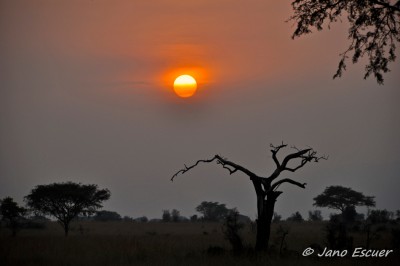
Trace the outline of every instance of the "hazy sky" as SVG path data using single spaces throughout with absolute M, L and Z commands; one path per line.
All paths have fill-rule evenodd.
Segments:
M 162 210 L 176 208 L 185 216 L 195 214 L 194 208 L 203 200 L 225 203 L 254 218 L 256 213 L 255 192 L 247 176 L 240 174 L 230 175 L 217 164 L 203 165 L 171 182 L 170 177 L 184 165 L 219 154 L 256 172 L 268 176 L 274 169 L 268 144 L 283 141 L 298 147 L 312 147 L 322 154 L 328 154 L 330 160 L 308 165 L 297 172 L 282 175 L 308 184 L 305 190 L 289 185 L 280 186 L 284 192 L 277 201 L 276 211 L 285 217 L 298 210 L 305 216 L 312 208 L 313 198 L 330 185 L 346 186 L 376 197 L 377 208 L 399 209 L 400 165 L 400 69 L 398 61 L 390 66 L 392 71 L 385 76 L 385 86 L 379 86 L 373 79 L 363 80 L 364 64 L 349 65 L 342 79 L 331 80 L 339 60 L 339 54 L 347 48 L 346 24 L 334 24 L 331 29 L 294 40 L 290 38 L 295 26 L 285 22 L 291 14 L 290 1 L 250 0 L 208 0 L 108 1 L 0 0 L 0 198 L 11 196 L 21 203 L 23 198 L 35 185 L 66 181 L 98 184 L 102 188 L 110 188 L 112 196 L 103 208 L 134 217 L 145 215 L 151 218 L 161 217 Z M 175 76 L 189 72 L 198 80 L 199 90 L 193 98 L 179 99 L 171 89 Z

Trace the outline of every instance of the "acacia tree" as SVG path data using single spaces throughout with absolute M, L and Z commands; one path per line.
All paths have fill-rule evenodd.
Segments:
M 16 236 L 17 231 L 20 226 L 20 221 L 26 213 L 27 211 L 26 209 L 20 206 L 10 197 L 7 197 L 0 201 L 1 202 L 0 207 L 0 214 L 2 215 L 2 219 L 6 222 L 12 233 L 12 236 Z
M 100 211 L 97 211 L 95 216 L 92 218 L 96 221 L 121 221 L 122 219 L 121 215 L 114 211 L 111 211 L 104 210 Z
M 49 215 L 55 217 L 62 226 L 64 228 L 65 236 L 68 236 L 70 222 L 80 214 L 86 215 L 95 213 L 97 209 L 102 207 L 101 203 L 104 201 L 109 199 L 110 193 L 108 189 L 98 189 L 97 185 L 94 184 L 86 185 L 78 183 L 67 182 L 65 183 L 55 183 L 47 185 L 39 185 L 32 189 L 31 193 L 24 198 L 28 206 L 35 210 L 35 211 L 44 215 Z
M 303 149 L 298 149 L 295 147 L 296 152 L 286 155 L 282 161 L 279 160 L 277 154 L 283 148 L 287 147 L 287 144 L 282 144 L 276 146 L 270 144 L 273 161 L 275 162 L 276 167 L 270 176 L 266 177 L 260 176 L 256 174 L 244 167 L 216 154 L 213 158 L 204 160 L 199 160 L 194 164 L 190 166 L 186 166 L 173 175 L 171 179 L 173 181 L 179 174 L 183 174 L 195 167 L 201 163 L 210 163 L 214 161 L 232 174 L 237 172 L 241 172 L 248 176 L 254 187 L 257 197 L 257 212 L 258 218 L 256 221 L 257 226 L 256 245 L 256 251 L 267 250 L 270 234 L 271 221 L 273 217 L 276 199 L 284 192 L 277 190 L 281 185 L 287 183 L 297 186 L 301 188 L 305 188 L 306 183 L 301 183 L 289 178 L 278 179 L 281 173 L 286 171 L 293 172 L 297 171 L 308 163 L 313 162 L 317 162 L 321 159 L 327 159 L 324 156 L 320 157 L 317 156 L 317 152 L 311 148 Z M 292 166 L 294 160 L 297 165 Z
M 229 213 L 230 210 L 227 208 L 225 204 L 221 204 L 217 202 L 212 202 L 203 201 L 201 204 L 196 207 L 196 211 L 202 214 L 203 214 L 203 219 L 207 221 L 220 221 L 226 217 Z
M 329 28 L 331 23 L 341 19 L 345 15 L 349 23 L 348 36 L 350 43 L 347 49 L 341 55 L 341 59 L 338 66 L 337 71 L 333 78 L 341 77 L 344 69 L 346 71 L 346 63 L 350 55 L 353 63 L 357 63 L 364 56 L 368 57 L 368 62 L 365 67 L 365 71 L 364 80 L 373 73 L 379 85 L 384 83 L 383 74 L 389 71 L 388 64 L 396 59 L 395 51 L 397 42 L 400 42 L 400 1 L 384 0 L 321 0 L 317 1 L 311 0 L 297 0 L 292 2 L 292 6 L 295 14 L 288 20 L 296 22 L 296 28 L 292 36 L 293 39 L 312 32 L 313 28 L 319 31 L 325 26 Z
M 313 205 L 319 207 L 325 207 L 339 210 L 343 213 L 347 210 L 345 209 L 354 208 L 357 206 L 364 206 L 371 207 L 375 206 L 374 196 L 367 196 L 363 195 L 363 193 L 355 191 L 353 189 L 340 186 L 330 186 L 325 189 L 323 193 L 315 197 L 314 200 L 315 201 Z

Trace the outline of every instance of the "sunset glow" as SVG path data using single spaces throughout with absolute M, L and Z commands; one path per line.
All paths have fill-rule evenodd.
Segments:
M 180 97 L 185 98 L 190 97 L 194 95 L 197 89 L 197 83 L 195 79 L 192 76 L 188 75 L 182 75 L 178 77 L 177 77 L 174 82 L 174 90 L 176 94 Z
M 295 0 L 288 1 L 208 0 L 187 1 L 171 0 L 69 0 L 0 0 L 0 260 L 2 265 L 38 264 L 52 266 L 60 259 L 64 265 L 92 265 L 113 264 L 130 266 L 141 265 L 251 265 L 284 264 L 347 266 L 361 262 L 370 266 L 395 265 L 400 257 L 398 245 L 400 226 L 400 104 L 400 48 L 392 46 L 400 37 L 400 0 L 361 1 Z

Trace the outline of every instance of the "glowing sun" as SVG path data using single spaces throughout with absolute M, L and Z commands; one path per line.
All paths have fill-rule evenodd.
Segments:
M 188 75 L 182 75 L 178 77 L 177 77 L 174 82 L 174 90 L 176 94 L 180 97 L 185 98 L 190 97 L 194 95 L 197 89 L 197 85 L 196 81 L 192 76 Z

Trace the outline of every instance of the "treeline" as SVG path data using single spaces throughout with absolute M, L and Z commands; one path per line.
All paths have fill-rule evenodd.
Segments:
M 393 212 L 385 209 L 379 210 L 380 209 L 373 210 L 369 210 L 367 214 L 360 213 L 356 212 L 354 208 L 348 208 L 343 214 L 344 220 L 355 221 L 368 221 L 374 224 L 385 223 L 400 221 L 400 210 Z M 320 210 L 314 210 L 308 212 L 308 218 L 304 219 L 300 212 L 296 212 L 287 217 L 286 219 L 282 219 L 282 216 L 275 212 L 273 218 L 273 223 L 276 223 L 284 221 L 293 222 L 302 222 L 309 221 L 313 222 L 324 221 L 324 217 L 322 215 Z M 326 221 L 330 221 L 334 217 L 340 217 L 343 215 L 339 214 L 331 213 Z
M 204 201 L 194 208 L 197 213 L 189 217 L 182 216 L 179 210 L 175 209 L 170 210 L 166 209 L 162 210 L 160 218 L 149 219 L 145 216 L 134 218 L 127 216 L 123 217 L 115 211 L 101 210 L 103 201 L 110 199 L 111 192 L 106 189 L 98 189 L 97 185 L 84 185 L 79 183 L 68 182 L 64 183 L 57 183 L 36 186 L 28 195 L 24 197 L 25 206 L 20 206 L 10 197 L 3 198 L 0 202 L 1 227 L 8 227 L 14 237 L 19 230 L 25 228 L 44 228 L 49 216 L 55 218 L 62 226 L 66 235 L 68 235 L 70 222 L 74 220 L 108 221 L 149 222 L 221 222 L 227 224 L 234 218 L 234 224 L 256 223 L 247 216 L 240 214 L 236 208 L 227 208 L 225 204 L 209 201 Z M 382 210 L 372 209 L 375 205 L 374 197 L 364 195 L 349 188 L 338 186 L 331 186 L 326 188 L 324 192 L 314 198 L 314 207 L 327 208 L 338 210 L 340 214 L 330 214 L 326 227 L 328 242 L 332 243 L 332 247 L 343 247 L 345 243 L 351 242 L 348 235 L 355 231 L 365 231 L 369 242 L 383 229 L 382 224 L 399 222 L 400 218 L 400 210 L 393 212 Z M 320 210 L 313 210 L 308 212 L 308 221 L 324 221 Z M 305 221 L 301 213 L 295 212 L 285 220 L 291 222 L 301 222 Z M 357 206 L 366 206 L 369 210 L 366 216 L 356 211 Z M 277 223 L 283 221 L 281 215 L 274 213 L 272 222 Z M 239 226 L 234 230 L 239 230 Z
M 30 193 L 24 197 L 25 206 L 21 206 L 10 197 L 6 197 L 0 200 L 0 229 L 4 226 L 10 230 L 12 235 L 15 236 L 19 230 L 24 228 L 37 229 L 45 228 L 45 223 L 51 220 L 47 217 L 55 218 L 63 228 L 66 236 L 69 234 L 70 224 L 73 220 L 102 221 L 122 221 L 139 222 L 143 223 L 148 222 L 195 222 L 199 221 L 218 222 L 223 222 L 228 216 L 233 215 L 241 222 L 251 222 L 250 218 L 244 215 L 239 214 L 236 208 L 231 209 L 227 208 L 225 204 L 221 204 L 217 202 L 202 201 L 195 209 L 200 215 L 195 214 L 188 218 L 180 215 L 180 211 L 176 209 L 168 210 L 162 210 L 162 215 L 160 219 L 149 219 L 145 216 L 134 218 L 127 216 L 122 217 L 116 211 L 99 210 L 102 206 L 102 202 L 109 199 L 112 193 L 107 189 L 98 189 L 97 184 L 86 185 L 78 183 L 68 182 L 63 183 L 55 183 L 47 185 L 39 185 L 32 189 Z
M 170 210 L 166 209 L 162 210 L 162 213 L 160 218 L 149 219 L 145 216 L 135 218 L 128 216 L 122 216 L 115 211 L 111 211 L 105 210 L 97 211 L 94 215 L 90 216 L 78 216 L 77 219 L 80 220 L 107 221 L 120 221 L 143 222 L 202 222 L 200 221 L 209 222 L 223 222 L 225 218 L 234 212 L 237 212 L 238 220 L 241 222 L 246 223 L 251 222 L 251 219 L 247 216 L 240 214 L 236 208 L 227 208 L 226 204 L 222 204 L 218 202 L 207 201 L 203 201 L 194 209 L 200 214 L 195 214 L 189 217 L 182 216 L 179 210 L 175 209 Z

